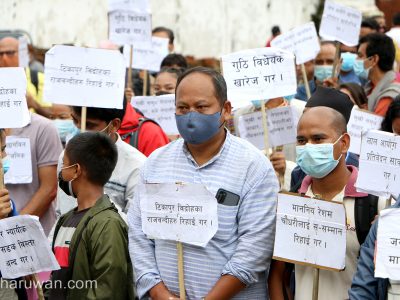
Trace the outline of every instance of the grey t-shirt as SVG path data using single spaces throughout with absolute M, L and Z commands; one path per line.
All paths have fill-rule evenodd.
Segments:
M 30 139 L 30 143 L 32 162 L 32 182 L 29 184 L 7 184 L 10 195 L 16 205 L 17 210 L 19 211 L 24 208 L 31 199 L 38 189 L 40 184 L 38 176 L 38 172 L 39 168 L 52 165 L 57 166 L 58 158 L 62 150 L 61 142 L 56 128 L 50 120 L 36 114 L 31 114 L 31 123 L 22 128 L 12 130 L 11 135 Z M 39 219 L 42 225 L 47 236 L 56 220 L 55 211 L 56 204 L 53 201 L 45 214 Z

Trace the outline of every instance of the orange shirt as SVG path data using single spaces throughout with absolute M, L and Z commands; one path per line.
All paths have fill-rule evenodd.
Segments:
M 389 97 L 385 97 L 380 99 L 379 100 L 374 111 L 375 114 L 379 115 L 384 117 L 385 116 L 388 109 L 393 100 L 393 99 Z

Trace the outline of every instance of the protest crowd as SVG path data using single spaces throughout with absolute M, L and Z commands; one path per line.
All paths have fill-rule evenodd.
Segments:
M 392 25 L 386 24 L 384 16 L 367 17 L 354 8 L 326 0 L 320 25 L 309 22 L 285 32 L 277 25 L 272 27 L 271 36 L 256 49 L 246 49 L 221 56 L 219 68 L 192 65 L 183 54 L 175 53 L 175 33 L 167 27 L 151 27 L 151 16 L 147 1 L 132 1 L 139 6 L 130 6 L 130 1 L 109 1 L 109 40 L 99 41 L 98 49 L 56 44 L 47 51 L 43 62 L 31 54 L 32 44 L 23 34 L 10 32 L 0 36 L 0 299 L 151 299 L 156 300 L 187 299 L 225 300 L 229 299 L 316 300 L 400 300 L 400 163 L 400 11 L 394 13 Z

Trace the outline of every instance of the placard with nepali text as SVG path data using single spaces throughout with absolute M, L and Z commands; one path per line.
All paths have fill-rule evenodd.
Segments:
M 240 137 L 246 140 L 252 144 L 257 148 L 261 150 L 265 149 L 264 134 L 263 124 L 262 117 L 262 112 L 260 111 L 259 111 L 239 116 L 238 121 L 238 126 L 237 131 Z
M 27 125 L 30 121 L 30 114 L 27 106 L 26 95 L 27 81 L 24 69 L 20 67 L 14 68 L 0 68 L 0 128 L 21 128 Z
M 123 101 L 126 69 L 123 55 L 118 50 L 110 50 L 57 45 L 46 52 L 45 69 L 44 100 L 48 102 L 74 106 L 80 106 L 123 109 Z
M 156 37 L 152 37 L 152 41 L 150 45 L 146 43 L 137 43 L 133 48 L 133 53 L 132 68 L 151 71 L 155 72 L 159 72 L 162 60 L 168 55 L 169 51 L 168 49 L 169 39 L 165 38 Z M 123 51 L 126 62 L 127 67 L 129 67 L 130 57 L 130 47 L 125 44 Z
M 30 138 L 23 138 L 15 136 L 6 136 L 6 153 L 10 160 L 10 168 L 4 176 L 4 180 L 5 184 L 28 184 L 32 182 L 32 161 L 30 143 Z
M 278 200 L 276 224 L 276 230 L 273 259 L 309 265 L 315 267 L 338 271 L 345 269 L 346 237 L 346 215 L 344 205 L 340 203 L 296 196 L 287 194 L 278 194 Z
M 274 147 L 289 144 L 296 143 L 297 131 L 297 125 L 298 121 L 294 107 L 287 106 L 270 109 L 266 111 L 267 115 L 268 137 L 270 147 Z
M 312 21 L 308 23 L 297 27 L 289 31 L 278 36 L 271 41 L 271 46 L 293 52 L 296 58 L 296 64 L 299 65 L 314 59 L 320 51 L 320 44 L 318 36 L 316 30 L 315 25 Z
M 150 4 L 148 0 L 108 0 L 108 11 L 122 10 L 138 12 L 146 13 L 150 13 L 151 12 L 150 8 Z
M 223 74 L 227 84 L 228 92 L 228 98 L 232 103 L 232 105 L 235 109 L 244 105 L 248 105 L 251 100 L 265 100 L 277 97 L 291 95 L 296 93 L 297 84 L 294 57 L 293 53 L 276 48 L 258 48 L 237 52 L 222 56 L 222 64 Z
M 319 32 L 320 36 L 327 40 L 338 41 L 348 46 L 354 46 L 358 45 L 361 25 L 362 19 L 362 13 L 358 10 L 332 1 L 326 0 L 323 13 L 320 27 Z
M 351 136 L 350 142 L 350 146 L 349 151 L 356 154 L 360 154 L 361 140 L 361 136 L 363 132 L 374 129 L 380 129 L 382 121 L 383 121 L 383 117 L 375 114 L 371 112 L 362 110 L 355 106 L 354 106 L 352 110 L 350 119 L 347 126 L 349 135 Z
M 397 136 L 391 133 L 375 130 L 371 130 L 362 135 L 360 159 L 359 160 L 359 171 L 356 184 L 357 190 L 367 192 L 379 196 L 384 196 L 395 195 L 395 199 L 400 192 L 400 136 Z
M 375 277 L 382 278 L 388 278 L 394 280 L 400 280 L 400 209 L 396 208 L 391 208 L 389 209 L 382 210 L 380 214 L 377 232 L 376 252 L 375 273 Z
M 176 123 L 175 116 L 175 94 L 168 94 L 170 95 L 152 96 L 136 96 L 132 98 L 131 105 L 136 108 L 137 108 L 143 113 L 145 117 L 155 120 L 167 134 L 174 135 L 179 134 Z
M 162 183 L 158 184 L 143 184 L 139 186 L 141 215 L 142 221 L 142 231 L 150 238 L 177 241 L 198 246 L 205 247 L 215 234 L 218 228 L 217 201 L 214 195 L 209 192 L 203 185 L 197 184 L 187 184 Z
M 3 278 L 12 279 L 40 272 L 56 270 L 60 268 L 55 257 L 50 248 L 49 242 L 45 235 L 38 218 L 27 215 L 6 218 L 0 221 L 0 270 Z
M 19 45 L 18 43 L 18 55 L 19 67 L 25 68 L 29 66 L 29 59 L 28 42 L 27 38 L 24 36 L 22 36 L 18 38 Z
M 119 45 L 133 45 L 138 42 L 145 42 L 151 45 L 151 38 L 152 30 L 151 15 L 146 13 L 141 13 L 130 11 L 119 11 L 112 11 L 108 13 L 109 21 L 109 40 Z

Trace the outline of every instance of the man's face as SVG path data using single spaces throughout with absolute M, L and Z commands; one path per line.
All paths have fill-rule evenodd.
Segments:
M 208 115 L 217 113 L 222 111 L 221 118 L 221 124 L 230 117 L 231 109 L 230 101 L 225 101 L 223 109 L 215 95 L 212 79 L 207 75 L 200 73 L 192 73 L 182 80 L 176 92 L 176 115 L 182 115 L 194 111 L 199 113 Z
M 87 118 L 86 123 L 86 129 L 87 131 L 98 132 L 103 132 L 106 134 L 110 135 L 118 130 L 120 126 L 121 122 L 119 119 L 115 119 L 108 123 L 105 121 L 97 119 L 91 118 Z M 82 124 L 81 123 L 81 115 L 77 114 L 74 110 L 71 115 L 74 123 L 77 128 L 81 129 Z
M 367 43 L 364 43 L 360 44 L 357 55 L 358 55 L 358 59 L 360 59 L 364 61 L 364 68 L 367 69 L 374 66 L 376 60 L 375 55 L 371 57 L 367 57 L 367 55 L 366 50 L 368 45 Z
M 160 31 L 160 32 L 153 33 L 152 36 L 163 38 L 167 38 L 169 41 L 169 37 L 168 33 L 164 31 Z M 169 43 L 168 45 L 168 49 L 171 54 L 174 50 L 174 44 Z
M 332 44 L 323 44 L 322 46 L 321 44 L 321 49 L 317 56 L 315 60 L 315 65 L 333 65 L 335 58 L 336 49 L 334 45 Z
M 65 120 L 72 119 L 71 115 L 72 111 L 70 107 L 65 105 L 55 104 L 53 104 L 51 108 L 51 112 L 50 119 L 56 119 Z
M 331 108 L 325 107 L 313 107 L 307 109 L 303 114 L 298 124 L 297 131 L 297 145 L 313 144 L 317 144 L 334 143 L 338 140 L 340 136 L 337 132 L 332 125 L 334 123 L 334 119 L 335 115 L 332 113 Z M 340 154 L 346 153 L 340 145 L 346 139 L 342 139 L 339 143 L 335 144 L 334 149 L 334 158 L 337 159 L 340 157 Z
M 18 47 L 19 43 L 17 39 L 9 37 L 6 37 L 1 40 L 0 41 L 0 67 L 17 67 L 19 66 L 18 53 Z

